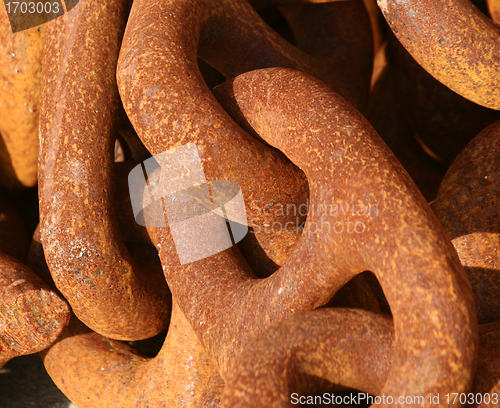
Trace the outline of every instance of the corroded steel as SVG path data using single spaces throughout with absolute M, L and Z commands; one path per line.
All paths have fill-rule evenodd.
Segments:
M 253 340 L 239 357 L 234 368 L 228 376 L 221 403 L 221 407 L 233 408 L 256 407 L 276 408 L 296 406 L 292 402 L 291 394 L 310 395 L 315 391 L 319 395 L 328 390 L 315 387 L 313 379 L 321 379 L 337 385 L 376 395 L 380 395 L 390 370 L 394 337 L 392 321 L 384 316 L 353 309 L 322 309 L 316 311 L 299 314 L 289 318 L 271 327 Z
M 27 267 L 8 255 L 0 252 L 0 367 L 14 357 L 38 352 L 50 346 L 59 336 L 69 321 L 70 311 L 66 302 L 52 290 L 36 275 Z
M 283 263 L 296 241 L 291 234 L 267 234 L 262 232 L 265 223 L 273 226 L 273 222 L 300 224 L 303 218 L 297 222 L 294 216 L 278 217 L 264 214 L 264 207 L 275 204 L 298 206 L 306 201 L 307 185 L 304 177 L 280 152 L 267 149 L 244 132 L 231 121 L 209 91 L 198 69 L 197 54 L 229 78 L 246 71 L 267 66 L 287 66 L 314 72 L 348 98 L 361 105 L 365 103 L 368 92 L 372 49 L 369 22 L 361 1 L 324 5 L 342 11 L 342 6 L 359 17 L 358 32 L 350 37 L 351 52 L 359 57 L 353 66 L 353 60 L 324 48 L 302 34 L 303 41 L 311 55 L 297 49 L 270 29 L 246 2 L 240 1 L 209 2 L 200 0 L 169 3 L 145 0 L 134 2 L 121 50 L 117 76 L 119 88 L 125 109 L 145 146 L 154 155 L 182 144 L 193 142 L 197 143 L 207 180 L 228 179 L 236 182 L 241 186 L 247 207 L 258 208 L 258 213 L 253 218 L 255 237 L 269 258 L 278 265 Z M 340 41 L 342 30 L 337 33 L 329 26 L 334 23 L 331 10 L 322 20 L 323 34 L 327 33 Z M 344 73 L 351 75 L 353 71 L 365 73 L 345 86 Z M 306 26 L 310 27 L 314 24 L 308 21 Z
M 497 23 L 497 24 L 500 23 L 500 1 L 498 0 L 486 0 L 489 12 L 493 21 Z
M 452 90 L 478 104 L 494 109 L 500 110 L 500 95 L 498 91 L 500 85 L 500 27 L 487 17 L 468 0 L 441 1 L 427 0 L 377 0 L 379 6 L 393 32 L 417 62 L 437 79 Z
M 91 331 L 74 317 L 68 327 L 56 343 L 41 355 L 48 373 L 63 393 L 81 408 L 101 408 L 118 407 L 122 408 L 145 407 L 189 407 L 218 408 L 224 384 L 214 365 L 209 359 L 196 337 L 192 328 L 174 302 L 168 333 L 162 348 L 155 358 L 146 358 L 126 344 L 103 337 Z
M 219 407 L 219 402 L 224 384 L 214 365 L 209 359 L 183 314 L 174 301 L 167 336 L 159 353 L 153 358 L 147 358 L 124 342 L 116 341 L 97 334 L 84 325 L 73 315 L 68 325 L 57 341 L 41 355 L 48 373 L 61 391 L 81 408 L 106 408 L 113 407 L 130 408 L 139 406 L 158 407 L 193 407 L 214 408 Z M 50 273 L 44 259 L 43 248 L 38 231 L 34 235 L 28 263 L 36 273 L 50 281 Z M 160 267 L 156 251 L 146 251 L 139 246 L 138 250 L 130 250 L 135 261 L 143 266 Z
M 488 127 L 473 139 L 451 165 L 440 187 L 436 201 L 432 206 L 455 247 L 471 283 L 476 303 L 479 322 L 491 322 L 500 319 L 500 181 L 498 177 L 500 173 L 500 121 Z
M 121 238 L 114 209 L 113 182 L 113 150 L 115 138 L 114 128 L 119 97 L 116 85 L 115 74 L 119 48 L 126 17 L 126 0 L 110 0 L 103 3 L 81 0 L 70 13 L 49 23 L 45 57 L 52 62 L 44 65 L 40 126 L 42 145 L 39 170 L 40 185 L 39 190 L 41 221 L 40 230 L 48 265 L 56 285 L 68 301 L 76 315 L 88 326 L 101 334 L 117 339 L 136 340 L 154 336 L 166 327 L 169 312 L 168 289 L 162 275 L 139 268 L 131 258 Z
M 1 80 L 0 91 L 0 186 L 17 187 L 31 187 L 36 185 L 37 179 L 38 135 L 39 103 L 41 88 L 41 76 L 46 28 L 42 26 L 16 33 L 12 33 L 7 13 L 4 7 L 0 7 L 0 76 Z
M 274 274 L 263 280 L 255 279 L 235 248 L 182 267 L 172 253 L 174 246 L 168 227 L 152 230 L 152 240 L 157 245 L 169 287 L 208 353 L 217 363 L 224 378 L 233 367 L 235 360 L 251 339 L 271 325 L 297 312 L 313 309 L 327 302 L 345 282 L 363 270 L 371 270 L 379 280 L 395 318 L 395 351 L 392 368 L 383 392 L 393 395 L 439 392 L 450 389 L 468 390 L 471 384 L 477 349 L 477 322 L 471 289 L 456 253 L 444 230 L 426 202 L 401 166 L 359 112 L 323 84 L 308 75 L 288 69 L 275 68 L 246 73 L 218 89 L 231 94 L 248 122 L 264 140 L 281 150 L 307 174 L 311 193 L 311 205 L 318 206 L 338 202 L 348 203 L 363 200 L 379 204 L 379 215 L 365 218 L 366 230 L 363 234 L 337 234 L 332 231 L 315 231 L 313 226 L 344 221 L 346 217 L 310 212 L 299 243 L 285 264 Z M 423 319 L 431 313 L 436 319 Z M 370 189 L 365 188 L 366 180 L 370 180 Z
M 39 174 L 41 224 L 35 233 L 27 267 L 0 252 L 0 365 L 14 356 L 41 350 L 45 366 L 58 387 L 81 408 L 112 407 L 292 407 L 291 393 L 315 393 L 344 387 L 390 397 L 441 395 L 441 407 L 445 393 L 491 393 L 500 388 L 498 273 L 500 269 L 499 161 L 499 122 L 480 133 L 455 160 L 441 185 L 433 212 L 399 162 L 362 115 L 368 98 L 373 47 L 369 20 L 363 3 L 373 7 L 375 0 L 356 0 L 312 5 L 323 0 L 134 0 L 81 1 L 72 11 L 48 24 L 41 103 L 36 93 L 44 31 L 25 31 L 36 62 L 28 78 L 9 71 L 18 60 L 4 60 L 9 87 L 0 96 L 24 86 L 35 105 L 21 133 L 31 135 L 25 149 L 33 150 L 38 102 L 41 106 Z M 224 252 L 182 265 L 169 227 L 154 227 L 156 214 L 145 212 L 147 229 L 135 223 L 126 176 L 138 162 L 113 163 L 115 143 L 123 148 L 120 157 L 140 161 L 188 143 L 196 143 L 207 180 L 231 180 L 241 186 L 251 229 L 246 238 Z M 429 76 L 398 52 L 392 38 L 387 67 L 375 89 L 369 118 L 378 126 L 397 127 L 390 142 L 430 198 L 442 175 L 436 164 L 448 165 L 466 141 L 498 113 L 464 103 L 457 108 L 450 90 L 430 84 Z M 419 63 L 446 86 L 478 103 L 498 110 L 499 28 L 465 0 L 434 2 L 430 0 L 376 0 L 394 32 Z M 0 145 L 1 185 L 29 185 L 30 154 L 6 156 L 7 143 Z M 124 341 L 149 338 L 168 327 L 167 336 L 157 357 L 147 358 Z M 12 238 L 11 246 L 27 246 L 14 237 L 16 218 L 0 204 L 0 240 Z M 262 19 L 252 7 L 280 7 L 283 38 L 263 23 L 274 11 L 262 11 Z M 4 113 L 13 117 L 0 121 L 1 142 L 12 139 L 2 126 L 25 116 L 18 108 L 20 93 Z M 217 243 L 221 232 L 201 222 L 196 227 Z M 441 127 L 445 113 L 461 118 L 475 120 Z M 279 211 L 288 206 L 307 206 L 307 214 Z M 149 186 L 159 182 L 159 171 L 146 175 Z M 171 206 L 175 197 L 162 197 L 163 208 Z M 70 313 L 63 294 L 76 312 L 67 326 Z M 188 205 L 183 216 L 196 215 Z M 279 232 L 264 227 L 281 224 Z M 423 406 L 435 406 L 427 397 Z M 191 250 L 201 249 L 195 239 Z M 420 148 L 420 157 L 409 150 Z

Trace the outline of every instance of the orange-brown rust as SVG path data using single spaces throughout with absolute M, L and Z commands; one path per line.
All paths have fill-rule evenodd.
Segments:
M 12 32 L 5 7 L 0 7 L 0 158 L 0 185 L 10 187 L 31 187 L 36 185 L 37 179 L 38 135 L 39 102 L 41 89 L 41 76 L 46 28 L 42 26 L 15 33 Z
M 498 0 L 486 0 L 487 4 L 488 10 L 492 19 L 495 23 L 500 24 L 500 1 Z
M 500 110 L 500 77 L 498 73 L 500 69 L 500 27 L 487 17 L 468 0 L 441 1 L 427 0 L 377 0 L 379 6 L 394 34 L 418 63 L 437 79 L 452 90 L 478 104 L 493 109 Z
M 484 130 L 473 139 L 451 165 L 441 185 L 433 208 L 455 247 L 471 283 L 477 307 L 478 319 L 480 323 L 491 322 L 500 319 L 500 183 L 498 176 L 500 172 L 500 120 Z
M 255 338 L 238 358 L 233 370 L 229 373 L 221 404 L 221 408 L 238 408 L 251 407 L 282 408 L 295 406 L 290 396 L 294 393 L 301 395 L 321 395 L 329 390 L 319 388 L 320 379 L 330 384 L 353 389 L 375 395 L 380 395 L 391 366 L 394 331 L 391 319 L 383 316 L 359 310 L 347 309 L 322 309 L 293 316 L 273 326 Z
M 137 340 L 150 337 L 165 329 L 169 313 L 168 289 L 162 275 L 152 270 L 143 270 L 135 264 L 121 239 L 114 208 L 113 181 L 113 165 L 114 129 L 119 98 L 115 78 L 117 58 L 126 18 L 126 0 L 110 0 L 98 3 L 87 0 L 81 0 L 70 13 L 49 23 L 47 36 L 46 57 L 52 63 L 44 65 L 40 126 L 42 149 L 39 162 L 40 180 L 39 196 L 41 221 L 40 230 L 48 265 L 55 283 L 71 305 L 74 312 L 83 322 L 100 334 L 116 339 Z
M 314 211 L 310 211 L 299 243 L 285 264 L 267 279 L 256 280 L 235 247 L 217 255 L 181 266 L 175 256 L 173 240 L 167 227 L 151 230 L 153 242 L 157 245 L 169 287 L 208 353 L 217 363 L 224 377 L 231 371 L 238 356 L 253 338 L 272 324 L 301 311 L 311 310 L 325 304 L 344 283 L 361 271 L 371 270 L 378 278 L 394 315 L 396 335 L 392 370 L 382 391 L 393 396 L 417 393 L 442 392 L 451 388 L 466 391 L 471 385 L 477 350 L 477 322 L 471 289 L 456 253 L 445 232 L 426 202 L 401 166 L 359 112 L 323 84 L 304 73 L 275 67 L 245 74 L 219 88 L 218 92 L 231 95 L 248 122 L 262 138 L 285 153 L 308 177 Z M 348 215 L 318 213 L 319 205 L 360 202 L 378 204 L 378 212 L 363 219 L 366 229 L 362 234 L 341 234 L 316 228 L 324 223 L 348 222 Z
M 62 299 L 44 282 L 27 267 L 8 255 L 0 252 L 0 367 L 13 357 L 35 353 L 47 348 L 54 342 L 69 322 L 70 311 L 66 302 Z
M 186 408 L 218 408 L 224 384 L 215 367 L 206 354 L 196 337 L 191 326 L 174 302 L 168 333 L 161 350 L 155 358 L 146 358 L 138 354 L 136 350 L 121 342 L 108 339 L 93 332 L 73 317 L 71 323 L 57 342 L 49 349 L 42 354 L 45 367 L 52 379 L 65 395 L 81 408 L 107 408 L 111 407 L 130 408 L 142 407 L 159 408 L 181 407 Z
M 227 77 L 233 77 L 243 72 L 268 66 L 288 66 L 315 73 L 328 84 L 360 107 L 366 104 L 372 65 L 372 43 L 368 17 L 361 0 L 320 5 L 307 5 L 289 9 L 291 18 L 303 9 L 301 16 L 309 18 L 303 22 L 296 18 L 291 24 L 300 39 L 303 50 L 293 46 L 268 27 L 246 2 L 227 0 L 216 3 L 203 0 L 186 0 L 170 3 L 147 0 L 139 0 L 133 4 L 120 55 L 117 75 L 119 88 L 126 112 L 146 147 L 154 155 L 186 143 L 195 142 L 198 148 L 207 180 L 228 179 L 236 182 L 241 186 L 246 206 L 254 212 L 248 216 L 255 240 L 249 244 L 263 252 L 269 259 L 270 266 L 283 264 L 295 245 L 299 234 L 282 232 L 274 234 L 265 232 L 268 225 L 301 225 L 304 216 L 266 214 L 265 208 L 305 204 L 307 196 L 307 184 L 303 175 L 278 151 L 266 148 L 235 125 L 216 101 L 202 78 L 197 63 L 198 56 L 216 68 Z M 354 26 L 341 17 L 344 10 L 347 16 L 356 16 Z M 319 35 L 307 36 L 306 29 L 313 29 Z M 349 56 L 336 51 L 337 47 L 349 51 Z

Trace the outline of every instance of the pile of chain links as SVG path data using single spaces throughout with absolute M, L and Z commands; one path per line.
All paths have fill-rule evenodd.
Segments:
M 4 9 L 0 13 L 0 365 L 17 356 L 39 352 L 50 376 L 63 393 L 80 408 L 113 407 L 242 407 L 341 406 L 353 401 L 358 406 L 499 406 L 500 386 L 500 25 L 500 0 L 472 3 L 468 0 L 350 0 L 326 2 L 311 0 L 81 0 L 71 11 L 47 24 L 13 34 Z M 143 211 L 144 223 L 138 220 L 133 201 L 145 208 L 152 203 L 146 187 L 138 198 L 129 187 L 129 175 L 141 162 L 187 145 L 195 145 L 207 181 L 228 180 L 241 187 L 249 231 L 239 243 L 192 262 L 181 262 L 169 207 L 179 206 L 180 195 L 164 195 L 159 212 Z M 221 247 L 222 234 L 200 218 L 190 245 L 193 252 L 200 251 L 203 235 L 212 247 Z M 181 219 L 199 216 L 199 207 L 185 200 Z M 147 172 L 147 186 L 161 183 L 164 172 Z

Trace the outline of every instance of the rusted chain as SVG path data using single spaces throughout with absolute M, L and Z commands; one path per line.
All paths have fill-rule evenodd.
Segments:
M 224 384 L 217 371 L 197 339 L 190 325 L 174 301 L 168 332 L 162 348 L 154 358 L 147 358 L 124 342 L 116 341 L 97 334 L 84 325 L 74 316 L 57 341 L 41 354 L 46 370 L 61 391 L 81 408 L 101 408 L 117 407 L 124 408 L 141 406 L 156 407 L 195 407 L 214 408 L 219 407 L 219 400 Z M 50 278 L 50 273 L 44 258 L 43 246 L 39 240 L 39 233 L 35 232 L 30 250 L 29 265 L 41 276 Z M 131 252 L 135 260 L 155 267 L 153 257 L 140 250 Z
M 500 67 L 500 27 L 483 14 L 468 0 L 456 0 L 452 2 L 436 2 L 432 0 L 377 0 L 379 6 L 393 32 L 417 62 L 438 80 L 455 92 L 476 103 L 489 108 L 500 110 L 500 96 L 497 91 L 500 86 L 500 78 L 498 74 Z
M 69 322 L 70 312 L 67 303 L 53 291 L 36 275 L 27 267 L 8 255 L 0 252 L 0 367 L 14 357 L 38 352 L 50 346 L 58 337 Z
M 500 199 L 499 195 L 500 183 L 498 176 L 500 172 L 500 121 L 488 127 L 473 139 L 456 159 L 448 171 L 442 183 L 433 207 L 442 224 L 447 231 L 465 268 L 472 286 L 476 303 L 479 322 L 490 322 L 500 319 Z
M 360 114 L 323 84 L 305 74 L 285 69 L 269 69 L 245 74 L 218 91 L 233 94 L 237 104 L 248 121 L 265 140 L 286 153 L 308 176 L 311 192 L 311 205 L 317 206 L 340 202 L 370 201 L 379 205 L 379 216 L 365 219 L 366 231 L 362 234 L 337 234 L 312 229 L 327 221 L 332 225 L 346 218 L 310 212 L 299 244 L 283 267 L 266 280 L 255 280 L 234 249 L 181 267 L 171 254 L 174 247 L 168 228 L 158 228 L 153 232 L 169 287 L 208 353 L 218 364 L 224 377 L 232 367 L 235 359 L 251 339 L 270 325 L 302 310 L 311 310 L 323 304 L 351 277 L 364 270 L 372 270 L 380 281 L 395 317 L 396 333 L 394 363 L 384 390 L 385 394 L 397 395 L 415 392 L 439 392 L 450 388 L 467 390 L 471 383 L 477 345 L 477 326 L 471 290 L 455 251 L 428 205 L 399 164 Z M 420 320 L 430 313 L 436 315 L 436 320 Z M 372 180 L 369 192 L 363 185 L 366 179 Z M 320 119 L 315 116 L 318 109 L 327 117 Z M 460 349 L 460 357 L 449 353 Z M 458 372 L 453 368 L 458 365 L 463 368 Z M 417 366 L 432 374 L 427 376 Z M 385 231 L 394 231 L 398 233 L 389 235 Z M 436 271 L 430 277 L 428 270 Z
M 291 406 L 290 395 L 298 390 L 300 395 L 312 395 L 311 391 L 292 389 L 298 376 L 306 374 L 328 379 L 331 383 L 379 395 L 385 376 L 382 369 L 365 382 L 349 382 L 373 373 L 370 367 L 363 367 L 364 360 L 356 361 L 364 353 L 359 350 L 368 350 L 378 354 L 367 359 L 372 364 L 383 362 L 391 356 L 390 341 L 379 342 L 375 348 L 368 347 L 364 341 L 377 341 L 376 333 L 369 336 L 353 336 L 329 325 L 341 316 L 338 310 L 321 311 L 328 315 L 328 324 L 316 315 L 305 315 L 292 317 L 271 328 L 251 342 L 239 358 L 228 378 L 228 385 L 224 391 L 223 406 L 237 407 L 250 406 Z M 497 178 L 500 162 L 499 136 L 500 121 L 483 131 L 472 141 L 451 166 L 442 184 L 434 208 L 453 242 L 472 283 L 478 309 L 479 320 L 498 320 L 498 272 L 500 268 L 499 254 L 500 218 L 498 200 L 499 187 Z M 500 337 L 499 321 L 480 326 L 479 362 L 472 392 L 479 402 L 488 397 L 492 403 L 497 389 L 493 388 L 500 378 L 498 344 Z M 345 344 L 338 336 L 349 336 L 348 350 L 339 356 L 324 353 L 335 353 L 336 348 Z M 342 324 L 352 330 L 360 322 L 353 321 L 349 324 Z M 371 316 L 367 312 L 362 328 L 369 327 L 366 320 Z M 314 355 L 320 349 L 323 356 L 318 360 Z M 356 376 L 351 376 L 351 371 L 362 368 Z M 480 403 L 467 405 L 473 407 L 490 405 Z M 380 387 L 369 389 L 369 385 L 378 383 Z M 345 362 L 339 363 L 338 358 L 347 358 Z M 359 317 L 365 312 L 357 312 Z M 479 200 L 482 206 L 476 206 Z M 481 400 L 476 396 L 481 393 Z
M 391 320 L 383 316 L 358 310 L 346 309 L 322 309 L 291 317 L 268 329 L 260 335 L 246 347 L 228 377 L 220 407 L 242 408 L 259 406 L 268 408 L 277 407 L 294 407 L 292 395 L 308 395 L 321 394 L 326 390 L 320 388 L 311 380 L 320 378 L 336 385 L 370 393 L 374 395 L 380 395 L 391 366 L 392 348 L 394 337 L 394 331 Z
M 194 407 L 217 408 L 224 383 L 195 336 L 192 328 L 174 302 L 172 310 L 172 316 L 167 336 L 161 350 L 155 358 L 148 359 L 138 354 L 136 350 L 121 342 L 105 338 L 94 333 L 74 318 L 59 340 L 41 355 L 48 373 L 61 391 L 81 408 L 138 407 Z
M 116 339 L 137 340 L 153 336 L 165 328 L 169 312 L 168 289 L 161 275 L 138 268 L 128 253 L 121 239 L 114 210 L 113 183 L 113 151 L 115 136 L 114 127 L 118 96 L 115 79 L 117 57 L 126 17 L 126 1 L 114 0 L 98 3 L 82 0 L 70 13 L 48 24 L 46 57 L 52 64 L 45 64 L 40 125 L 42 148 L 40 159 L 39 193 L 41 218 L 41 234 L 48 264 L 56 285 L 71 305 L 74 312 L 84 323 L 99 333 Z
M 500 387 L 500 355 L 498 346 L 500 341 L 500 310 L 498 296 L 500 284 L 500 209 L 498 193 L 500 189 L 500 184 L 497 176 L 500 170 L 500 122 L 496 122 L 479 133 L 466 147 L 451 165 L 440 187 L 437 199 L 433 204 L 433 208 L 455 247 L 471 283 L 476 303 L 479 322 L 490 322 L 479 326 L 479 354 L 476 374 L 471 392 L 475 397 L 469 407 L 497 406 Z M 495 402 L 495 392 L 498 396 Z
M 0 196 L 0 367 L 14 357 L 38 352 L 50 346 L 57 338 L 69 322 L 70 312 L 67 303 L 31 270 L 17 259 L 9 255 L 16 256 L 24 261 L 27 241 L 25 239 L 23 222 L 6 198 Z
M 338 94 L 364 109 L 369 81 L 368 21 L 360 0 L 312 6 L 297 0 L 281 9 L 295 36 L 297 48 L 284 41 L 242 0 L 183 0 L 175 2 L 136 0 L 131 13 L 117 74 L 125 109 L 139 136 L 153 155 L 190 143 L 196 143 L 208 180 L 235 180 L 242 188 L 246 207 L 260 210 L 250 223 L 256 233 L 226 251 L 182 266 L 169 227 L 142 229 L 130 224 L 131 213 L 125 175 L 136 163 L 122 163 L 115 174 L 112 163 L 118 95 L 114 79 L 119 46 L 126 19 L 126 0 L 108 0 L 100 5 L 81 0 L 71 13 L 49 25 L 47 55 L 52 64 L 45 65 L 42 104 L 40 174 L 41 232 L 53 276 L 81 319 L 99 334 L 87 328 L 74 317 L 58 341 L 43 354 L 45 366 L 56 383 L 80 407 L 192 406 L 218 407 L 225 382 L 223 406 L 290 406 L 290 391 L 319 391 L 326 381 L 376 394 L 397 396 L 470 392 L 478 355 L 478 332 L 474 299 L 485 298 L 492 307 L 478 301 L 479 320 L 490 321 L 498 318 L 495 275 L 498 242 L 496 180 L 485 182 L 486 172 L 498 173 L 498 134 L 492 127 L 470 145 L 450 169 L 435 205 L 444 229 L 397 160 L 358 111 Z M 464 68 L 439 78 L 482 100 L 487 107 L 497 103 L 495 80 L 481 75 L 497 72 L 497 59 L 466 53 L 499 48 L 489 42 L 499 30 L 461 0 L 456 0 L 449 15 L 457 18 L 456 28 L 441 32 L 423 32 L 432 42 L 422 47 L 418 36 L 402 38 L 436 65 L 439 61 Z M 480 327 L 479 369 L 472 390 L 491 393 L 498 385 L 497 361 L 497 322 Z M 119 340 L 151 337 L 166 326 L 170 310 L 170 298 L 152 246 L 124 244 L 120 235 L 130 240 L 155 243 L 174 298 L 170 328 L 159 356 L 148 360 Z M 395 319 L 360 310 L 315 310 L 326 305 L 354 305 L 376 312 L 380 310 L 359 274 L 367 269 L 375 272 Z M 446 5 L 436 4 L 429 15 L 429 2 L 378 0 L 388 11 L 397 2 L 397 12 L 406 11 L 405 22 L 425 11 L 430 27 L 441 22 Z M 196 57 L 201 57 L 232 80 L 210 92 L 200 73 Z M 264 211 L 277 204 L 297 206 L 305 203 L 311 190 L 307 217 Z M 29 263 L 36 272 L 46 273 L 41 243 L 34 242 Z M 273 222 L 297 225 L 293 232 L 268 233 L 261 227 Z M 444 46 L 455 38 L 466 55 L 452 60 L 458 50 Z M 112 204 L 116 195 L 123 221 L 120 227 Z M 304 73 L 282 67 L 248 72 L 275 65 L 310 72 L 328 85 Z M 276 6 L 281 0 L 255 0 L 253 5 Z M 447 164 L 454 154 L 443 148 L 440 155 Z M 55 341 L 49 333 L 37 350 Z M 473 293 L 459 260 L 472 278 Z M 140 145 L 134 160 L 145 160 Z M 490 63 L 480 74 L 475 69 L 482 63 Z M 480 210 L 472 200 L 490 204 Z M 460 82 L 468 75 L 479 82 Z M 147 174 L 152 184 L 160 174 Z M 348 38 L 335 46 L 332 38 Z M 140 251 L 142 262 L 133 263 Z
M 270 203 L 301 205 L 305 200 L 307 187 L 303 176 L 279 153 L 265 149 L 246 135 L 231 122 L 209 92 L 198 71 L 196 60 L 197 53 L 227 76 L 231 77 L 242 72 L 267 65 L 292 66 L 307 70 L 320 72 L 327 82 L 342 83 L 336 76 L 334 64 L 335 58 L 331 58 L 330 65 L 314 66 L 311 57 L 289 44 L 267 27 L 254 11 L 243 1 L 216 3 L 183 1 L 170 4 L 158 2 L 138 1 L 133 6 L 121 53 L 118 71 L 118 81 L 127 114 L 148 149 L 154 155 L 182 143 L 196 141 L 208 179 L 230 179 L 239 183 L 249 207 L 251 202 L 261 210 Z M 290 234 L 282 234 L 269 243 L 269 235 L 256 231 L 255 237 L 274 263 L 282 264 L 288 253 Z M 264 223 L 296 221 L 285 217 L 278 220 L 256 216 L 253 220 L 262 231 Z M 215 33 L 212 25 L 216 20 L 221 23 Z M 359 10 L 366 14 L 360 2 L 354 2 Z M 190 117 L 178 115 L 179 110 L 190 113 Z M 233 163 L 232 157 L 240 157 L 240 163 Z M 153 93 L 146 89 L 149 82 L 154 89 Z M 363 66 L 371 66 L 371 58 L 368 63 L 360 62 Z M 203 15 L 193 11 L 204 9 Z M 151 84 L 153 70 L 157 74 Z M 240 171 L 244 162 L 245 172 Z
M 46 28 L 38 27 L 13 34 L 11 28 L 5 8 L 0 7 L 0 75 L 2 79 L 0 89 L 0 185 L 10 187 L 32 187 L 36 185 L 37 177 L 39 103 L 41 87 L 41 74 Z

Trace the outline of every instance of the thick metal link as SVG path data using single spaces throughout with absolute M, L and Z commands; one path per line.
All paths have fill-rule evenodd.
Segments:
M 479 323 L 497 321 L 500 317 L 500 195 L 500 181 L 498 177 L 500 170 L 500 122 L 496 122 L 484 130 L 472 140 L 453 163 L 443 180 L 433 207 L 442 224 L 447 231 L 466 271 L 472 286 L 476 303 Z
M 383 391 L 388 395 L 408 395 L 457 389 L 468 390 L 471 384 L 477 346 L 477 323 L 471 289 L 455 251 L 446 234 L 427 204 L 398 162 L 362 116 L 341 98 L 318 81 L 302 73 L 279 68 L 252 72 L 242 75 L 226 86 L 248 122 L 262 138 L 282 151 L 307 174 L 310 188 L 311 204 L 317 209 L 335 202 L 353 202 L 364 200 L 379 204 L 379 217 L 369 217 L 365 220 L 366 230 L 363 234 L 339 234 L 311 231 L 312 225 L 338 221 L 316 211 L 309 214 L 301 241 L 284 266 L 269 279 L 269 286 L 277 291 L 268 289 L 260 282 L 247 289 L 253 297 L 260 287 L 278 301 L 269 301 L 270 305 L 278 304 L 283 308 L 280 315 L 278 307 L 267 307 L 264 320 L 276 321 L 289 312 L 321 304 L 322 298 L 359 271 L 371 270 L 379 280 L 393 313 L 395 328 L 395 348 L 391 370 Z M 250 331 L 245 327 L 237 331 L 236 317 L 226 322 L 227 312 L 205 322 L 193 313 L 192 301 L 181 306 L 192 323 L 199 320 L 210 329 L 210 337 L 215 330 L 220 332 L 219 339 L 230 329 L 234 334 L 230 337 L 240 339 Z M 287 277 L 291 274 L 299 279 L 292 286 L 302 299 L 292 302 Z M 167 274 L 167 280 L 175 297 L 178 286 L 175 276 Z M 197 334 L 210 352 L 209 335 L 198 329 Z M 258 317 L 255 307 L 252 316 L 244 320 L 248 322 Z M 190 274 L 191 282 L 204 280 Z M 367 179 L 371 181 L 369 190 L 364 186 Z M 218 348 L 218 357 L 227 350 Z M 453 350 L 461 350 L 457 360 Z M 463 367 L 459 374 L 455 369 L 456 365 Z M 396 235 L 388 235 L 386 231 L 397 231 Z M 322 115 L 314 115 L 318 108 Z M 430 314 L 436 319 L 425 319 Z M 209 309 L 218 310 L 216 304 Z M 246 299 L 242 305 L 251 304 Z M 165 262 L 160 249 L 160 258 Z M 308 272 L 314 270 L 312 277 Z
M 292 407 L 292 392 L 312 395 L 341 386 L 377 395 L 424 396 L 423 406 L 436 406 L 427 396 L 441 394 L 440 406 L 458 406 L 443 397 L 448 393 L 500 393 L 499 312 L 500 230 L 498 208 L 499 122 L 481 132 L 453 162 L 439 190 L 433 212 L 400 163 L 361 114 L 367 105 L 373 54 L 381 45 L 383 29 L 378 28 L 375 1 L 271 0 L 134 0 L 129 18 L 127 0 L 81 1 L 70 12 L 50 23 L 45 30 L 32 29 L 9 38 L 0 6 L 0 49 L 16 55 L 0 61 L 0 72 L 9 84 L 0 93 L 0 184 L 15 187 L 33 185 L 38 109 L 41 105 L 39 168 L 40 222 L 28 259 L 29 268 L 0 252 L 0 366 L 13 356 L 40 351 L 46 368 L 58 387 L 81 408 L 112 407 Z M 133 219 L 126 176 L 138 163 L 112 164 L 118 126 L 127 126 L 119 141 L 122 156 L 141 161 L 152 155 L 195 142 L 207 179 L 238 182 L 247 208 L 255 210 L 247 237 L 236 246 L 195 262 L 181 265 L 170 227 L 139 227 Z M 476 103 L 498 110 L 499 27 L 464 0 L 449 2 L 376 0 L 392 30 L 418 63 L 447 87 Z M 370 121 L 406 120 L 408 136 L 415 131 L 414 145 L 393 141 L 417 173 L 425 155 L 443 169 L 428 165 L 421 186 L 433 178 L 427 195 L 433 197 L 446 168 L 464 144 L 496 114 L 468 102 L 455 109 L 426 98 L 438 88 L 391 41 L 388 57 L 390 67 L 381 83 L 388 91 L 372 103 Z M 463 125 L 464 136 L 418 124 L 461 109 L 475 119 Z M 168 327 L 166 338 L 156 358 L 146 358 L 123 340 L 145 339 Z M 271 29 L 253 8 L 278 7 L 294 46 Z M 377 103 L 399 87 L 411 115 L 401 120 L 401 100 L 394 104 L 398 110 L 375 119 Z M 12 239 L 11 247 L 0 242 L 0 249 L 25 257 L 6 220 L 0 201 L 0 238 Z M 308 216 L 268 211 L 277 205 L 299 207 L 308 203 Z M 265 226 L 295 224 L 295 229 L 269 233 Z M 30 57 L 34 62 L 23 73 L 11 70 Z M 374 46 L 364 2 L 369 5 L 376 41 Z M 487 0 L 492 19 L 498 21 L 496 0 Z M 39 100 L 41 55 L 44 46 L 43 89 Z M 211 91 L 207 83 L 221 83 L 220 73 L 229 80 Z M 150 186 L 160 179 L 160 171 L 147 176 Z M 408 152 L 417 144 L 422 146 L 421 157 Z M 53 278 L 62 295 L 46 284 Z M 379 295 L 380 306 L 364 278 Z M 76 314 L 71 318 L 64 294 Z M 33 112 L 18 109 L 24 101 Z M 174 197 L 163 197 L 165 209 Z
M 68 304 L 52 290 L 36 275 L 27 267 L 13 258 L 0 252 L 0 368 L 13 357 L 35 353 L 46 348 L 55 341 L 69 322 L 70 312 Z
M 237 408 L 261 406 L 266 407 L 292 407 L 297 404 L 292 397 L 294 393 L 298 396 L 321 394 L 321 386 L 312 378 L 320 378 L 337 385 L 369 393 L 373 395 L 380 395 L 390 370 L 394 337 L 394 332 L 391 320 L 384 316 L 358 310 L 346 309 L 321 309 L 316 311 L 295 315 L 271 327 L 248 345 L 238 359 L 234 369 L 228 376 L 220 407 Z
M 464 97 L 480 105 L 500 110 L 500 96 L 497 91 L 500 86 L 500 42 L 500 27 L 483 14 L 468 0 L 455 0 L 451 2 L 438 2 L 431 0 L 377 0 L 379 6 L 393 32 L 417 62 L 443 84 Z
M 45 64 L 40 125 L 41 149 L 39 167 L 40 230 L 46 257 L 55 284 L 69 302 L 75 314 L 87 325 L 102 335 L 121 340 L 137 340 L 151 337 L 166 328 L 169 312 L 168 289 L 161 274 L 143 270 L 134 263 L 121 238 L 114 209 L 113 180 L 113 147 L 116 136 L 114 130 L 119 99 L 115 76 L 119 48 L 126 17 L 126 0 L 110 0 L 103 3 L 81 0 L 70 13 L 49 23 L 45 56 L 52 64 Z
M 5 8 L 0 7 L 0 69 L 1 84 L 0 89 L 0 186 L 15 187 L 31 187 L 36 185 L 37 177 L 39 103 L 41 87 L 41 71 L 46 31 L 45 27 L 37 27 L 14 34 L 11 33 L 11 28 Z

